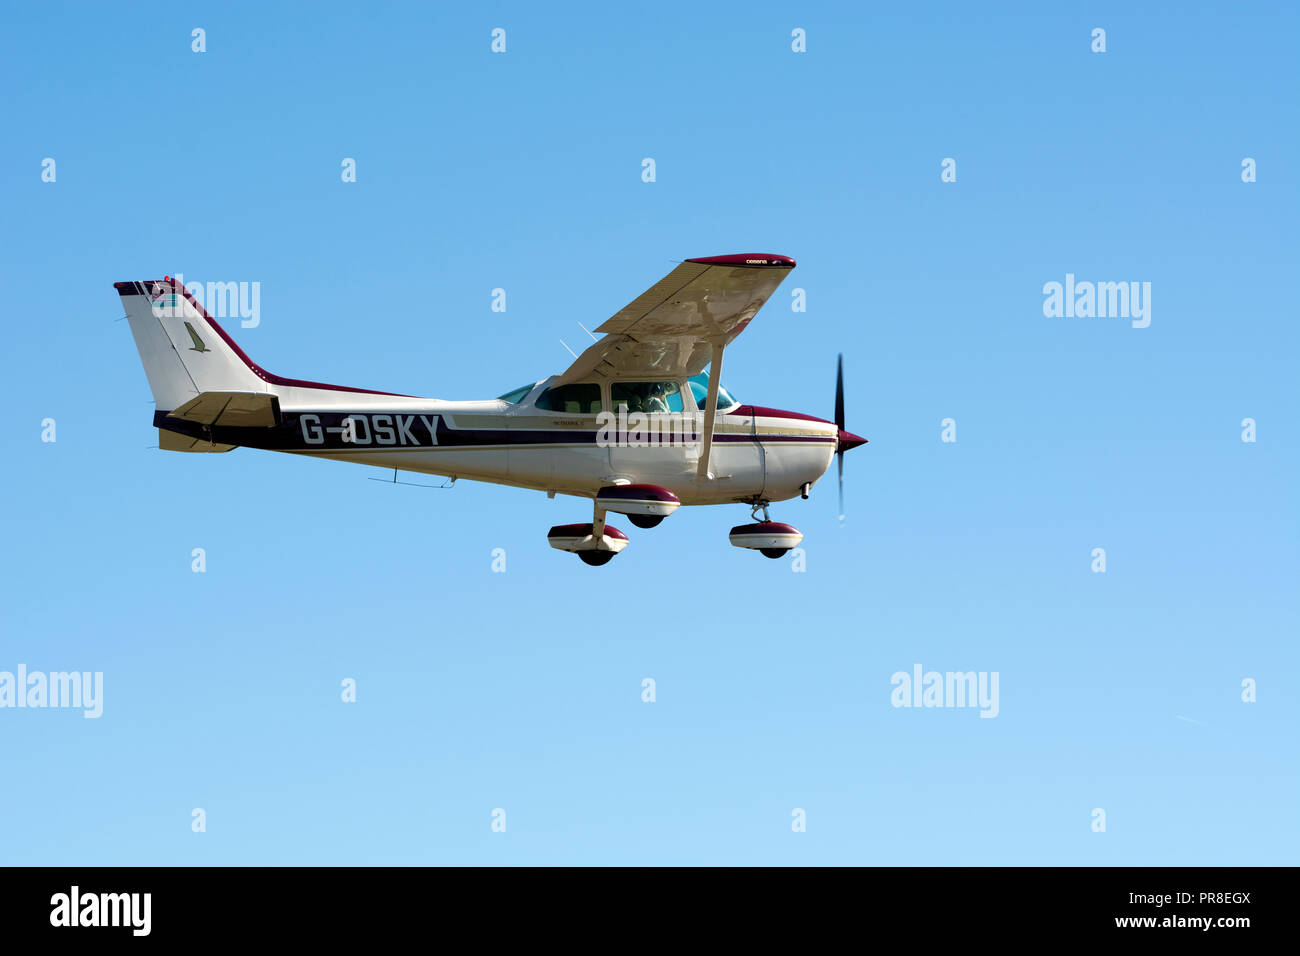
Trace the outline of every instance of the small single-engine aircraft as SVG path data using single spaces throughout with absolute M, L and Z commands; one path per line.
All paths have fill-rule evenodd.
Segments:
M 797 528 L 769 519 L 768 504 L 801 495 L 804 499 L 838 454 L 841 507 L 843 495 L 843 453 L 867 441 L 844 430 L 842 359 L 837 374 L 834 422 L 798 413 L 741 404 L 719 382 L 724 353 L 795 265 L 793 258 L 751 254 L 688 259 L 598 328 L 603 335 L 563 373 L 485 401 L 446 401 L 283 378 L 256 365 L 176 278 L 116 283 L 153 395 L 161 449 L 187 452 L 224 452 L 244 446 L 434 475 L 497 483 L 593 500 L 592 521 L 551 527 L 547 538 L 554 548 L 575 553 L 588 565 L 604 565 L 628 545 L 628 536 L 605 520 L 609 511 L 626 515 L 637 528 L 653 528 L 681 505 L 749 504 L 752 522 L 730 529 L 730 543 L 777 559 L 803 540 Z

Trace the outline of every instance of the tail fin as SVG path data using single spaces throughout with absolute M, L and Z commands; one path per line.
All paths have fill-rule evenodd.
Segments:
M 267 375 L 257 367 L 174 278 L 116 283 L 158 410 L 170 412 L 203 392 L 274 392 Z

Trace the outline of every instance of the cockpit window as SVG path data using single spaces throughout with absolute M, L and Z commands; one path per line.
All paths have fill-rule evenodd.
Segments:
M 561 412 L 583 414 L 598 414 L 602 409 L 600 384 L 591 384 L 573 384 L 554 387 L 543 392 L 536 402 L 536 408 Z
M 500 396 L 498 398 L 511 404 L 517 404 L 523 400 L 533 389 L 534 385 L 526 385 Z
M 679 382 L 674 381 L 634 382 L 620 382 L 611 383 L 611 402 L 615 410 L 625 406 L 630 412 L 681 412 L 684 408 Z
M 689 384 L 698 407 L 702 412 L 706 407 L 709 377 L 707 372 L 689 378 Z M 720 383 L 718 390 L 717 405 L 718 409 L 725 409 L 733 406 L 739 403 L 730 394 Z

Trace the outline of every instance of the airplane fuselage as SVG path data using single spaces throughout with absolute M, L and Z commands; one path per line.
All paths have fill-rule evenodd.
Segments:
M 664 486 L 689 506 L 755 500 L 780 501 L 796 496 L 825 472 L 838 445 L 835 424 L 794 413 L 739 404 L 716 413 L 708 475 L 699 475 L 700 439 L 703 412 L 687 407 L 682 412 L 600 416 L 553 411 L 497 400 L 459 402 L 317 389 L 280 389 L 280 423 L 272 427 L 212 427 L 156 413 L 157 427 L 210 442 L 285 452 L 413 472 L 496 483 L 555 493 L 590 497 L 613 482 L 634 481 Z

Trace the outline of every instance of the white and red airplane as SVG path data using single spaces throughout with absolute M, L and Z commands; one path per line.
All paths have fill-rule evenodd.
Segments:
M 552 547 L 576 553 L 588 565 L 603 565 L 627 546 L 628 536 L 605 520 L 608 511 L 626 515 L 639 528 L 652 528 L 681 505 L 749 504 L 752 522 L 731 529 L 730 543 L 777 559 L 803 540 L 798 529 L 768 518 L 769 503 L 807 495 L 838 453 L 842 506 L 844 452 L 867 441 L 844 430 L 842 361 L 837 374 L 835 420 L 738 403 L 718 382 L 725 349 L 744 329 L 796 263 L 786 256 L 751 254 L 688 259 L 598 328 L 603 335 L 563 373 L 486 401 L 446 401 L 283 378 L 256 365 L 176 278 L 116 283 L 153 395 L 160 448 L 176 452 L 222 452 L 244 446 L 441 476 L 497 483 L 593 500 L 592 522 L 551 527 L 548 538 Z

